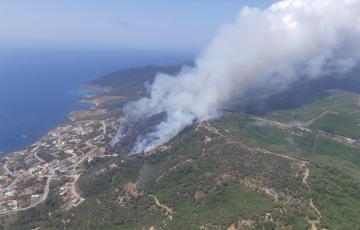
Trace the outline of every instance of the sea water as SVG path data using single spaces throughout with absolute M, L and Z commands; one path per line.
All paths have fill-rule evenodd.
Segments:
M 79 102 L 82 96 L 97 94 L 93 89 L 79 89 L 80 85 L 105 74 L 109 72 L 129 67 L 151 64 L 164 65 L 187 61 L 190 56 L 184 55 L 149 52 L 113 50 L 103 50 L 43 49 L 36 48 L 14 49 L 1 49 L 0 58 L 0 155 L 23 148 L 33 143 L 52 128 L 67 121 L 67 115 L 70 111 L 85 109 L 91 105 Z

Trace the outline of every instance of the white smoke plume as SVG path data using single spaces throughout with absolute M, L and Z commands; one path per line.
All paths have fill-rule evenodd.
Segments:
M 167 119 L 159 124 L 154 132 L 149 133 L 145 138 L 139 139 L 133 153 L 150 150 L 168 141 L 195 121 L 202 121 L 214 118 L 220 115 L 221 108 L 236 95 L 240 95 L 248 89 L 259 84 L 268 85 L 279 90 L 283 89 L 290 83 L 300 78 L 312 78 L 325 77 L 331 74 L 343 74 L 359 63 L 360 54 L 360 0 L 283 0 L 264 10 L 246 7 L 242 9 L 235 23 L 223 26 L 214 39 L 195 62 L 195 66 L 184 70 L 175 76 L 159 74 L 149 89 L 149 97 L 144 98 L 126 105 L 124 110 L 128 117 L 134 119 L 162 112 L 167 112 Z

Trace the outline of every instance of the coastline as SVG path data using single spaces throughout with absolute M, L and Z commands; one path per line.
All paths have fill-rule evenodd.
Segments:
M 38 139 L 24 148 L 6 153 L 6 155 L 0 156 L 0 169 L 2 173 L 0 177 L 0 215 L 12 214 L 35 207 L 44 202 L 47 198 L 51 189 L 50 182 L 54 179 L 62 178 L 64 184 L 57 186 L 62 192 L 58 195 L 63 198 L 64 204 L 64 210 L 68 210 L 81 204 L 85 199 L 76 189 L 76 183 L 80 176 L 85 170 L 83 162 L 89 162 L 96 158 L 118 157 L 118 154 L 107 154 L 106 149 L 109 142 L 114 136 L 116 132 L 118 120 L 114 117 L 110 117 L 108 111 L 97 107 L 76 112 L 81 113 L 90 113 L 90 116 L 86 116 L 78 120 L 70 120 L 68 115 L 77 111 L 74 111 L 68 114 L 66 122 L 54 126 Z M 105 111 L 106 113 L 97 115 L 106 115 L 103 117 L 94 116 L 93 111 Z M 31 184 L 27 183 L 30 177 L 32 180 Z M 102 93 L 99 97 L 105 96 Z M 41 188 L 39 191 L 35 188 Z
M 75 121 L 71 119 L 71 114 L 75 112 L 80 112 L 92 110 L 96 110 L 98 105 L 90 101 L 86 100 L 89 96 L 93 98 L 106 95 L 110 92 L 110 89 L 106 89 L 101 87 L 92 86 L 84 84 L 83 84 L 73 91 L 91 89 L 95 91 L 91 94 L 87 95 L 86 91 L 84 95 L 78 94 L 78 98 L 76 99 L 76 103 L 80 103 L 82 105 L 86 105 L 87 103 L 88 107 L 86 108 L 82 108 L 78 110 L 73 110 L 69 112 L 67 112 L 63 118 L 63 121 L 61 121 L 55 124 L 49 126 L 43 134 L 36 138 L 32 141 L 27 144 L 24 145 L 9 151 L 1 151 L 0 149 L 0 160 L 8 156 L 10 156 L 16 153 L 21 152 L 27 149 L 31 146 L 38 142 L 45 136 L 50 132 L 59 127 L 60 126 L 69 124 Z M 67 92 L 64 93 L 71 93 L 71 91 Z M 93 93 L 96 91 L 100 93 Z M 78 93 L 74 93 L 75 96 Z
M 90 95 L 92 96 L 87 96 L 82 98 L 81 101 L 83 103 L 87 103 L 95 105 L 95 107 L 97 107 L 103 104 L 109 103 L 115 101 L 126 100 L 127 98 L 128 97 L 121 96 L 103 95 L 99 96 L 95 95 Z
M 100 91 L 104 91 L 103 92 L 108 94 L 111 93 L 112 89 L 111 87 L 104 87 L 96 85 L 89 83 L 84 83 L 86 84 L 82 84 L 78 87 L 81 89 L 91 89 Z

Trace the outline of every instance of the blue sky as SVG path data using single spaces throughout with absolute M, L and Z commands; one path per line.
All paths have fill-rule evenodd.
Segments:
M 233 22 L 241 8 L 246 5 L 256 7 L 264 8 L 276 1 L 272 0 L 180 0 L 108 0 L 104 1 L 96 0 L 1 0 L 0 5 L 0 45 L 6 46 L 33 45 L 61 46 L 102 47 L 136 49 L 152 49 L 193 51 L 202 49 L 211 39 L 222 24 Z

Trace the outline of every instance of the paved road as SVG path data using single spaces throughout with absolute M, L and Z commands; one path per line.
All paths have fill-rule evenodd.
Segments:
M 22 211 L 32 208 L 38 205 L 47 199 L 49 192 L 49 188 L 50 182 L 54 175 L 54 171 L 50 168 L 48 168 L 50 172 L 50 175 L 47 175 L 48 178 L 45 186 L 43 195 L 41 199 L 37 202 L 30 205 L 30 206 L 18 209 L 5 211 L 6 212 L 0 212 L 0 214 L 6 214 L 15 212 Z M 38 146 L 37 145 L 34 155 L 34 157 L 38 160 L 43 163 L 47 163 L 46 161 L 40 158 L 37 154 L 37 149 L 40 147 Z M 21 175 L 17 177 L 8 187 L 12 187 L 21 177 Z M 5 170 L 8 170 L 7 165 L 7 161 L 4 166 Z M 33 151 L 34 153 L 34 150 Z
M 49 188 L 50 182 L 53 176 L 54 176 L 54 173 L 51 169 L 51 174 L 49 175 L 45 186 L 44 193 L 42 197 L 38 202 L 34 203 L 27 207 L 17 209 L 13 210 L 9 210 L 4 212 L 0 212 L 0 214 L 5 214 L 17 212 L 22 211 L 24 211 L 34 207 L 38 205 L 47 199 L 49 192 Z M 14 180 L 13 184 L 15 182 Z M 17 180 L 19 177 L 16 179 Z
M 38 153 L 37 150 L 34 154 L 34 157 L 39 161 L 46 164 L 47 162 L 41 158 L 36 154 Z
M 3 167 L 5 170 L 7 174 L 13 175 L 13 174 L 8 168 L 8 162 L 6 161 L 4 165 L 3 166 Z

